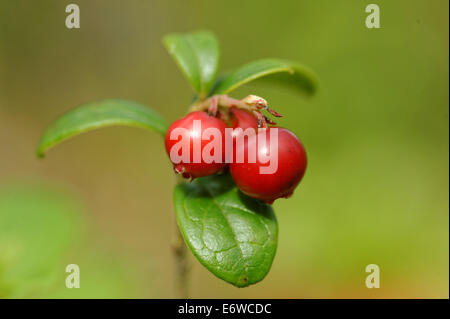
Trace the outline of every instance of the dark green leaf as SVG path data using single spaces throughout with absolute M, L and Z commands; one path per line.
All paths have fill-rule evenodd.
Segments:
M 76 108 L 64 114 L 53 122 L 46 130 L 40 140 L 37 151 L 38 156 L 43 156 L 47 150 L 58 143 L 78 134 L 95 129 L 108 126 L 119 125 L 131 126 L 144 128 L 152 130 L 164 135 L 168 126 L 164 119 L 154 111 L 144 106 L 134 102 L 123 100 L 106 100 L 102 101 L 89 103 Z
M 198 31 L 193 33 L 181 34 L 170 34 L 164 37 L 163 41 L 168 51 L 177 63 L 180 68 L 195 90 L 201 97 L 205 97 L 210 90 L 214 82 L 219 63 L 219 47 L 217 39 L 211 32 L 205 31 Z
M 294 62 L 276 59 L 264 59 L 249 63 L 224 76 L 218 81 L 210 94 L 226 94 L 239 87 L 249 82 L 260 79 L 270 80 L 273 83 L 278 83 L 292 87 L 308 94 L 313 94 L 317 87 L 317 78 L 313 71 L 306 67 Z
M 174 199 L 177 221 L 186 243 L 200 262 L 209 270 L 218 277 L 238 287 L 244 287 L 258 282 L 263 279 L 270 269 L 276 251 L 278 228 L 275 216 L 271 206 L 242 194 L 235 186 L 229 175 L 218 175 L 197 179 L 193 183 L 180 184 L 175 188 Z

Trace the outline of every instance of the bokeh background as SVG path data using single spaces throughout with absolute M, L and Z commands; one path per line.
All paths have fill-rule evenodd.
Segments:
M 149 105 L 171 122 L 184 114 L 194 93 L 160 43 L 164 33 L 208 28 L 217 34 L 221 44 L 221 72 L 253 60 L 270 56 L 296 60 L 314 69 L 321 79 L 318 95 L 308 99 L 286 89 L 247 85 L 232 94 L 239 99 L 251 93 L 263 96 L 285 117 L 278 122 L 298 134 L 309 154 L 309 169 L 293 198 L 274 203 L 280 227 L 278 250 L 271 271 L 261 283 L 240 290 L 214 277 L 192 257 L 191 297 L 205 298 L 449 298 L 449 90 L 448 1 L 376 1 L 381 10 L 381 30 L 365 28 L 365 7 L 371 1 L 270 1 L 239 1 L 49 0 L 34 1 L 0 0 L 0 297 L 77 297 L 170 298 L 174 296 L 174 270 L 170 247 L 174 218 L 172 207 L 173 174 L 160 137 L 144 130 L 115 127 L 87 133 L 64 143 L 49 152 L 43 161 L 35 158 L 35 148 L 42 132 L 54 118 L 84 102 L 109 98 L 125 98 Z M 82 289 L 64 289 L 65 267 L 69 262 L 80 264 Z M 65 28 L 65 5 L 77 2 L 81 11 L 81 29 L 71 30 Z M 381 270 L 381 289 L 365 288 L 366 264 L 377 263 Z

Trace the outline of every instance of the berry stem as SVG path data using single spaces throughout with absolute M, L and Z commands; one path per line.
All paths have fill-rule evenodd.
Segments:
M 265 110 L 272 115 L 276 117 L 280 117 L 283 116 L 269 107 L 266 100 L 260 97 L 254 95 L 250 95 L 241 100 L 234 99 L 225 94 L 221 95 L 214 95 L 211 97 L 193 104 L 190 109 L 190 112 L 197 111 L 208 111 L 208 114 L 215 116 L 217 113 L 219 107 L 226 108 L 234 107 L 246 110 L 254 114 L 257 119 L 258 123 L 258 128 L 266 128 L 267 124 L 274 124 L 274 122 L 267 117 L 262 114 L 260 110 Z

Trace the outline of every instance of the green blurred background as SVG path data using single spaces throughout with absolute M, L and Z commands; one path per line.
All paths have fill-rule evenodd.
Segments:
M 265 97 L 275 109 L 286 116 L 278 123 L 296 133 L 307 147 L 310 165 L 304 179 L 292 198 L 274 203 L 280 227 L 278 250 L 270 273 L 262 282 L 244 289 L 235 288 L 212 275 L 192 257 L 191 297 L 200 298 L 449 298 L 449 139 L 449 90 L 448 1 L 376 1 L 381 10 L 381 30 L 365 28 L 365 6 L 372 1 L 268 1 L 191 1 L 97 0 L 53 1 L 0 0 L 0 297 L 112 297 L 169 298 L 174 296 L 174 270 L 170 247 L 174 218 L 172 207 L 173 174 L 160 137 L 147 131 L 121 127 L 108 128 L 79 136 L 51 150 L 43 161 L 33 155 L 41 133 L 54 118 L 82 103 L 107 98 L 125 98 L 147 104 L 172 121 L 183 115 L 192 97 L 192 90 L 160 43 L 164 33 L 208 28 L 217 34 L 222 47 L 221 68 L 222 72 L 258 58 L 275 57 L 296 60 L 314 69 L 321 79 L 318 95 L 307 99 L 287 89 L 247 85 L 232 93 L 237 99 L 253 93 Z M 64 289 L 65 267 L 70 262 L 81 266 L 81 289 Z M 73 2 L 81 7 L 81 29 L 71 30 L 65 28 L 65 6 Z M 377 263 L 381 270 L 381 289 L 365 288 L 365 265 Z

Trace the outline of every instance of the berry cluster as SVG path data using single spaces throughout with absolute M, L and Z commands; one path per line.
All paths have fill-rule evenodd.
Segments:
M 276 117 L 280 117 L 280 114 L 270 109 L 264 99 L 251 95 L 242 100 L 236 100 L 224 95 L 212 97 L 208 100 L 192 107 L 192 111 L 184 117 L 172 123 L 167 132 L 165 140 L 165 146 L 170 158 L 171 148 L 180 141 L 171 137 L 171 133 L 178 128 L 183 128 L 190 132 L 189 137 L 189 161 L 181 161 L 174 164 L 174 171 L 186 178 L 192 180 L 198 177 L 208 176 L 228 170 L 237 186 L 244 194 L 271 204 L 278 198 L 289 198 L 303 177 L 306 167 L 306 153 L 303 146 L 297 137 L 289 130 L 276 126 L 274 122 L 260 112 L 264 109 Z M 220 132 L 221 144 L 220 161 L 209 161 L 202 158 L 196 161 L 193 160 L 194 148 L 197 147 L 203 154 L 210 141 L 204 139 L 204 132 L 212 128 Z M 261 167 L 267 166 L 267 161 L 261 161 L 265 157 L 271 156 L 277 151 L 277 168 L 272 174 L 261 174 Z M 233 144 L 231 157 L 233 159 L 229 162 L 225 159 L 231 155 L 227 153 L 226 142 L 227 128 L 239 128 L 243 130 L 234 130 L 231 137 Z M 237 147 L 237 141 L 243 133 L 254 132 L 254 139 L 248 136 L 242 136 L 243 146 Z M 201 131 L 194 132 L 194 122 L 197 120 L 201 121 Z M 270 131 L 276 129 L 277 139 L 275 146 L 271 143 L 272 132 Z M 256 155 L 253 160 L 249 160 L 249 150 L 256 150 Z M 258 142 L 265 139 L 265 143 Z

